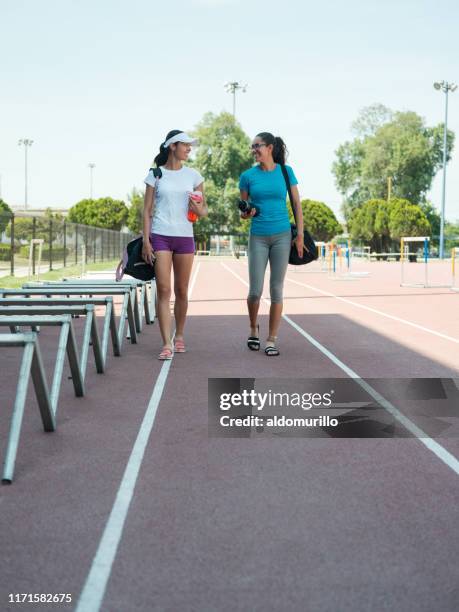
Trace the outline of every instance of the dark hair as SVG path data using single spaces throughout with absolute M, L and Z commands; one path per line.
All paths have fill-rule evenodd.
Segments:
M 286 158 L 288 154 L 287 148 L 283 140 L 279 137 L 275 137 L 272 133 L 266 132 L 262 132 L 256 135 L 261 138 L 265 144 L 269 145 L 273 145 L 273 151 L 272 153 L 274 162 L 283 165 L 285 165 Z
M 154 159 L 154 164 L 158 167 L 163 165 L 167 162 L 169 154 L 169 148 L 165 148 L 162 142 L 160 146 L 158 155 Z M 170 138 L 178 134 L 183 132 L 183 130 L 173 130 L 167 133 L 164 143 Z

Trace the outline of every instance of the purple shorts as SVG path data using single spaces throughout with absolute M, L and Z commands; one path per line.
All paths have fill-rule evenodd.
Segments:
M 176 254 L 195 254 L 195 246 L 194 237 L 167 236 L 153 233 L 151 235 L 151 243 L 154 251 L 169 251 Z

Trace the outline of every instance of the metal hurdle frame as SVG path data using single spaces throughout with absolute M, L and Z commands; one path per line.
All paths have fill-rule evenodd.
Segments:
M 371 247 L 369 246 L 363 246 L 359 248 L 363 249 L 361 250 L 356 250 L 352 247 L 352 257 L 358 257 L 364 259 L 365 259 L 370 262 L 371 262 Z
M 18 334 L 0 334 L 0 347 L 24 347 L 20 369 L 16 395 L 13 408 L 2 476 L 2 483 L 11 484 L 14 474 L 14 469 L 23 418 L 29 380 L 31 374 L 44 429 L 48 433 L 56 430 L 56 422 L 49 393 L 36 331 Z
M 329 279 L 336 281 L 349 281 L 358 280 L 361 278 L 365 278 L 369 276 L 369 272 L 364 271 L 360 272 L 352 272 L 352 248 L 349 242 L 347 240 L 345 246 L 337 246 L 337 250 L 333 249 L 330 253 L 329 272 Z M 343 250 L 346 263 L 346 268 L 343 272 Z M 337 271 L 336 260 L 338 255 L 339 271 Z
M 84 382 L 85 379 L 90 345 L 92 347 L 96 369 L 97 373 L 104 373 L 105 369 L 106 357 L 102 351 L 95 316 L 95 308 L 93 304 L 86 304 L 79 306 L 38 306 L 31 304 L 19 305 L 15 306 L 11 305 L 3 306 L 0 299 L 0 317 L 7 315 L 12 322 L 17 316 L 29 316 L 31 317 L 45 315 L 69 315 L 73 317 L 82 315 L 86 317 L 85 321 L 81 351 L 79 358 L 81 377 Z M 36 321 L 31 321 L 32 331 L 38 331 Z M 29 325 L 29 323 L 17 323 L 13 322 L 11 326 L 22 325 Z
M 140 288 L 140 298 L 138 301 L 138 315 L 140 322 L 140 332 L 142 329 L 143 316 L 145 316 L 145 321 L 147 325 L 154 323 L 156 314 L 155 309 L 156 287 L 156 283 L 151 281 L 143 281 L 135 279 L 123 279 L 120 281 L 109 279 L 91 279 L 85 278 L 77 279 L 64 277 L 61 281 L 48 281 L 43 284 L 50 285 L 57 285 L 70 284 L 74 286 L 119 287 L 130 286 L 134 290 Z M 149 300 L 147 288 L 150 287 L 150 298 Z
M 105 297 L 118 295 L 123 297 L 123 301 L 118 329 L 117 333 L 119 346 L 121 349 L 123 338 L 126 315 L 127 314 L 128 323 L 130 334 L 130 340 L 132 344 L 137 343 L 138 316 L 137 301 L 137 292 L 135 292 L 134 305 L 132 301 L 132 293 L 130 287 L 95 287 L 91 288 L 85 287 L 74 287 L 66 285 L 64 287 L 44 285 L 39 287 L 35 284 L 30 283 L 26 283 L 23 289 L 0 289 L 0 297 L 13 296 L 49 296 L 50 299 L 54 296 L 64 297 L 77 296 L 103 296 Z M 87 303 L 92 303 L 90 298 Z
M 75 395 L 81 398 L 85 393 L 85 388 L 80 365 L 76 341 L 74 331 L 70 314 L 56 315 L 6 315 L 0 314 L 0 327 L 9 326 L 12 333 L 16 333 L 16 326 L 61 326 L 50 393 L 50 399 L 51 407 L 54 417 L 57 413 L 58 401 L 62 379 L 65 356 L 67 353 Z
M 421 237 L 402 237 L 401 240 L 400 256 L 401 268 L 401 277 L 400 286 L 405 287 L 437 288 L 451 288 L 453 283 L 453 278 L 451 284 L 446 285 L 444 284 L 433 284 L 429 283 L 428 270 L 428 265 L 430 250 L 429 251 L 430 241 L 430 237 L 423 236 Z M 405 259 L 411 255 L 417 255 L 417 253 L 409 253 L 409 244 L 415 242 L 423 242 L 424 275 L 424 283 L 411 283 L 405 282 Z
M 331 252 L 331 270 L 329 265 L 329 278 L 334 281 L 353 281 L 358 279 L 358 276 L 353 276 L 350 272 L 350 250 L 349 246 L 334 245 L 337 246 Z M 343 273 L 343 256 L 342 251 L 345 250 L 346 266 L 347 271 Z M 337 268 L 337 257 L 338 259 L 338 265 L 339 271 Z
M 347 241 L 346 252 L 347 264 L 348 270 L 347 274 L 354 278 L 364 278 L 369 277 L 370 273 L 366 271 L 356 272 L 352 270 L 352 262 L 354 254 L 352 245 L 351 245 L 351 240 Z M 368 247 L 363 247 L 366 248 Z
M 128 281 L 124 283 L 120 282 L 115 284 L 111 281 L 101 284 L 90 281 L 80 280 L 76 279 L 76 282 L 70 281 L 44 281 L 38 284 L 32 282 L 23 284 L 23 289 L 28 289 L 29 287 L 38 288 L 43 286 L 51 288 L 62 289 L 69 287 L 73 289 L 82 289 L 91 295 L 91 290 L 94 288 L 99 290 L 103 289 L 108 296 L 111 292 L 111 289 L 121 289 L 130 291 L 131 301 L 134 317 L 136 333 L 141 333 L 142 329 L 142 310 L 139 302 L 136 285 L 134 285 Z M 126 337 L 130 339 L 130 328 Z M 124 316 L 127 318 L 127 311 Z
M 47 298 L 27 297 L 23 294 L 19 294 L 23 297 L 12 297 L 0 298 L 0 306 L 8 307 L 23 306 L 27 306 L 28 308 L 45 307 L 49 310 L 55 306 L 60 306 L 67 307 L 76 306 L 83 307 L 89 305 L 105 307 L 105 312 L 101 345 L 101 352 L 104 368 L 105 369 L 109 338 L 111 338 L 114 356 L 121 356 L 121 348 L 114 312 L 113 297 L 109 296 L 104 297 L 90 298 L 68 298 L 64 297 L 58 298 Z

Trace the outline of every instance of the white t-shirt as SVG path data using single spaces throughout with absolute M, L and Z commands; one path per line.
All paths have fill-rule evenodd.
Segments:
M 198 171 L 188 166 L 184 166 L 179 170 L 172 171 L 161 166 L 162 176 L 157 182 L 151 170 L 144 181 L 146 185 L 156 186 L 155 192 L 154 209 L 151 231 L 158 234 L 169 236 L 193 237 L 193 224 L 187 218 L 189 198 L 188 193 L 195 190 L 197 186 L 203 183 L 204 179 Z

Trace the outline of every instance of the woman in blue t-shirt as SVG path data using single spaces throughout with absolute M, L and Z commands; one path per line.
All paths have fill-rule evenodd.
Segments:
M 251 146 L 257 164 L 240 175 L 239 186 L 242 200 L 249 200 L 254 208 L 248 213 L 241 214 L 243 218 L 251 218 L 248 254 L 250 287 L 247 302 L 250 321 L 250 333 L 247 343 L 250 350 L 260 350 L 259 327 L 257 321 L 259 306 L 264 284 L 264 278 L 268 260 L 270 264 L 270 294 L 271 300 L 269 320 L 269 333 L 264 351 L 267 356 L 276 356 L 280 354 L 276 345 L 277 335 L 283 308 L 283 286 L 291 245 L 291 231 L 286 199 L 287 195 L 287 186 L 281 168 L 285 164 L 286 146 L 282 139 L 267 132 L 261 132 L 255 138 Z M 295 243 L 299 256 L 303 256 L 303 215 L 297 186 L 298 182 L 291 167 L 285 165 L 289 178 L 293 197 L 298 231 Z

